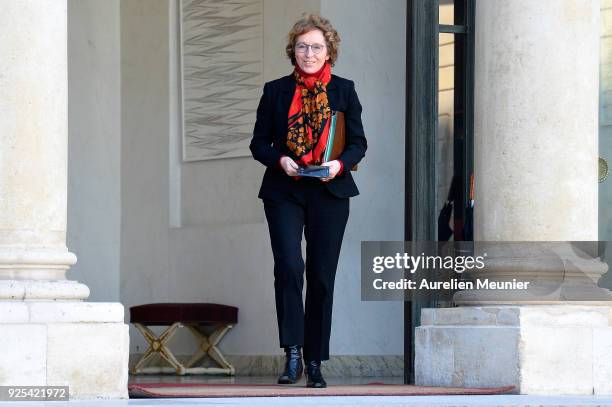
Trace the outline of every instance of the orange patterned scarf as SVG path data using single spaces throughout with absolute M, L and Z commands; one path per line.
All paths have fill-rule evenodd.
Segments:
M 288 132 L 286 144 L 289 150 L 299 159 L 299 163 L 304 165 L 315 164 L 320 164 L 327 140 L 331 113 L 328 100 L 326 87 L 331 79 L 331 66 L 326 62 L 319 72 L 311 74 L 304 73 L 296 64 L 293 75 L 296 81 L 296 89 L 290 107 L 288 117 Z

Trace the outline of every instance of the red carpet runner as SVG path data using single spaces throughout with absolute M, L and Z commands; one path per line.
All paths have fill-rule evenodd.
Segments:
M 322 396 L 414 396 L 437 395 L 482 395 L 505 394 L 514 391 L 514 386 L 490 388 L 467 388 L 433 387 L 406 385 L 373 383 L 360 385 L 332 385 L 323 389 L 316 389 L 306 388 L 303 384 L 299 387 L 295 386 L 285 386 L 270 384 L 212 384 L 190 383 L 143 383 L 128 385 L 130 398 L 159 398 L 182 397 L 186 398 L 213 397 L 299 397 Z

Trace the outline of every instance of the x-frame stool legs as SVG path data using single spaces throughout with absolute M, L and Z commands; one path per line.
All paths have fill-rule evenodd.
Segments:
M 148 327 L 139 323 L 134 324 L 136 328 L 140 331 L 148 343 L 149 347 L 137 362 L 132 369 L 132 374 L 147 373 L 159 373 L 174 372 L 178 375 L 193 374 L 220 374 L 235 375 L 235 369 L 226 359 L 217 346 L 224 336 L 234 326 L 231 324 L 223 324 L 217 327 L 210 335 L 206 335 L 201 329 L 200 324 L 184 324 L 177 322 L 171 325 L 158 336 Z M 186 365 L 181 364 L 172 353 L 167 344 L 179 328 L 186 326 L 198 341 L 198 349 L 195 354 Z M 147 363 L 154 354 L 158 354 L 170 364 L 171 368 L 157 367 L 146 367 Z M 194 367 L 195 364 L 207 355 L 216 362 L 220 367 Z

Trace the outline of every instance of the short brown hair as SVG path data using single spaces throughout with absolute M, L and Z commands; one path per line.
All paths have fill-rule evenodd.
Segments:
M 304 14 L 301 19 L 296 22 L 288 34 L 288 43 L 286 47 L 286 51 L 287 55 L 291 61 L 292 65 L 296 66 L 295 49 L 296 39 L 301 35 L 316 29 L 321 30 L 326 40 L 327 51 L 330 58 L 329 61 L 333 67 L 335 63 L 338 55 L 338 47 L 340 40 L 337 32 L 328 20 L 316 14 Z

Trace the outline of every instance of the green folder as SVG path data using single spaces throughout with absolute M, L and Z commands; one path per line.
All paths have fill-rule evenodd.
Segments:
M 329 131 L 329 133 L 323 158 L 323 162 L 328 162 L 333 148 L 333 144 L 335 131 L 336 121 L 336 113 L 334 112 L 332 113 L 330 126 Z

